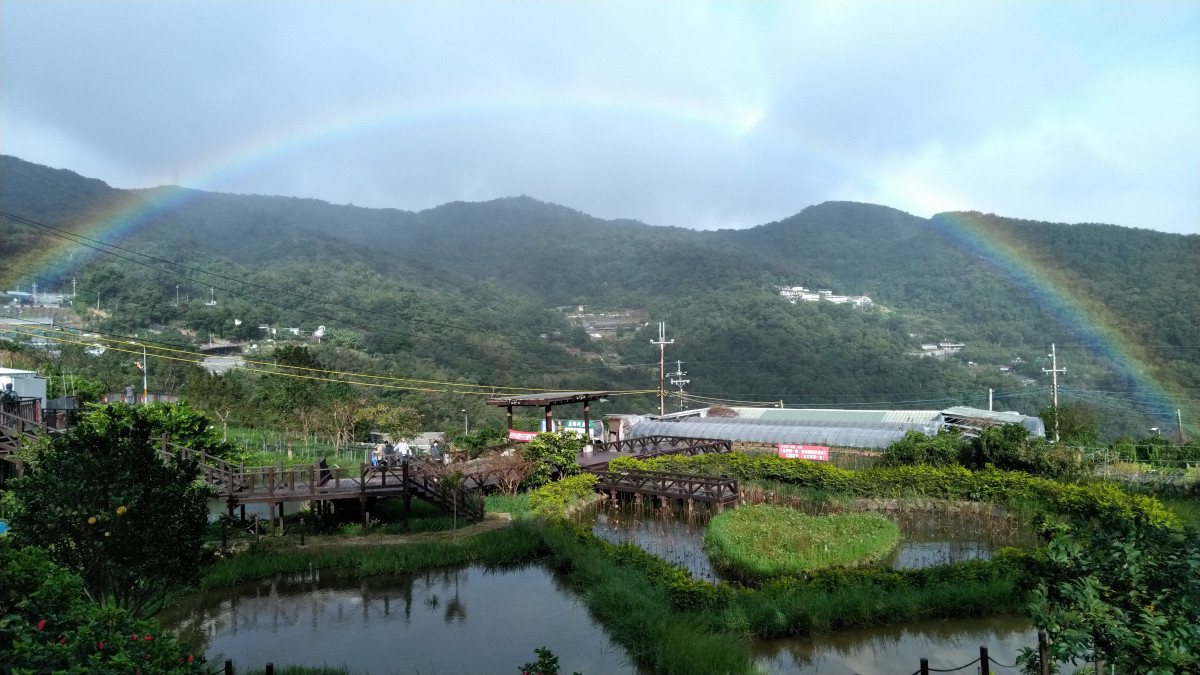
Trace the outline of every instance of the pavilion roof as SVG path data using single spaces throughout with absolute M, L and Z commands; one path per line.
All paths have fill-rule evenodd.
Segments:
M 490 398 L 485 402 L 489 405 L 502 406 L 540 406 L 583 403 L 607 397 L 610 393 L 606 391 L 566 391 L 564 392 L 547 392 Z

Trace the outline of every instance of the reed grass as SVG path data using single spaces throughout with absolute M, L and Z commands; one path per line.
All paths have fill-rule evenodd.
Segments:
M 410 574 L 433 568 L 477 564 L 492 565 L 521 563 L 536 559 L 546 553 L 542 538 L 525 526 L 517 524 L 510 528 L 489 531 L 459 540 L 415 543 L 398 546 L 360 546 L 312 551 L 280 552 L 258 547 L 236 557 L 219 561 L 209 568 L 200 584 L 201 591 L 224 587 L 243 582 L 311 572 L 318 569 L 329 570 L 344 576 L 368 576 L 386 574 Z
M 713 517 L 705 536 L 705 544 L 715 565 L 743 577 L 772 577 L 840 565 L 873 562 L 894 550 L 901 538 L 899 527 L 894 520 L 875 514 L 851 514 L 812 517 L 790 508 L 766 506 L 747 506 Z
M 921 588 L 909 586 L 889 589 L 871 585 L 833 590 L 809 589 L 798 591 L 794 589 L 768 586 L 751 593 L 740 593 L 734 603 L 718 618 L 718 624 L 728 630 L 766 638 L 828 634 L 837 630 L 895 623 L 1019 612 L 1025 600 L 1011 579 L 995 579 L 990 581 L 934 583 Z

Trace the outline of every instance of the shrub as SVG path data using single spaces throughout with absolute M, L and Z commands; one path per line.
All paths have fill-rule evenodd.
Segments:
M 577 453 L 584 443 L 582 439 L 571 433 L 560 432 L 558 433 L 540 433 L 522 448 L 522 457 L 534 463 L 525 481 L 524 486 L 529 489 L 536 489 L 550 482 L 556 472 L 561 476 L 569 476 L 579 473 L 580 469 L 576 461 Z
M 84 599 L 82 579 L 53 563 L 45 551 L 35 548 L 16 548 L 9 539 L 0 539 L 0 556 L 6 563 L 0 567 L 0 606 L 5 614 L 0 619 L 0 673 L 48 673 L 112 675 L 132 673 L 138 667 L 149 673 L 192 675 L 206 672 L 204 656 L 191 654 L 155 622 L 134 619 L 126 610 L 113 607 L 97 607 Z
M 900 440 L 890 444 L 884 451 L 881 464 L 888 467 L 922 464 L 941 466 L 959 464 L 969 455 L 970 445 L 956 429 L 940 431 L 936 436 L 931 437 L 919 431 L 911 430 Z
M 567 508 L 573 501 L 593 493 L 598 479 L 594 474 L 587 473 L 571 476 L 545 486 L 530 493 L 529 500 L 530 509 L 534 516 L 549 519 L 563 518 Z
M 643 460 L 620 458 L 610 463 L 610 468 L 633 468 L 735 477 L 744 480 L 764 480 L 859 496 L 897 497 L 918 495 L 935 498 L 1018 504 L 1031 502 L 1052 513 L 1087 520 L 1113 517 L 1142 519 L 1151 524 L 1178 527 L 1178 519 L 1154 498 L 1129 493 L 1109 483 L 1066 484 L 1016 471 L 1003 471 L 991 468 L 975 471 L 962 467 L 907 466 L 849 471 L 823 463 L 739 453 L 686 456 L 675 455 Z

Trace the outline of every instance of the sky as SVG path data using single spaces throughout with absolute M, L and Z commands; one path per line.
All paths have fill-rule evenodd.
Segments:
M 176 184 L 205 190 L 318 198 L 333 203 L 420 210 L 449 202 L 526 195 L 597 216 L 692 228 L 744 228 L 780 219 L 827 200 L 851 200 L 887 205 L 921 216 L 961 209 L 1053 222 L 1097 222 L 1183 233 L 1200 231 L 1200 3 L 1191 0 L 1132 2 L 531 2 L 140 2 L 0 1 L 0 152 L 132 188 Z

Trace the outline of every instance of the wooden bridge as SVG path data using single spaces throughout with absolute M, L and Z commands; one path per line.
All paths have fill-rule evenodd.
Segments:
M 661 499 L 679 499 L 686 500 L 690 509 L 694 501 L 713 502 L 720 511 L 724 504 L 736 501 L 739 495 L 737 480 L 733 478 L 705 476 L 681 473 L 638 470 L 617 470 L 605 472 L 599 475 L 597 490 L 609 492 L 615 500 L 617 493 L 631 493 L 639 498 L 643 495 L 657 496 Z
M 478 485 L 450 491 L 443 486 L 434 466 L 415 460 L 388 466 L 361 464 L 357 467 L 329 467 L 324 460 L 310 464 L 246 467 L 170 442 L 165 436 L 158 440 L 160 455 L 165 458 L 176 456 L 196 461 L 200 475 L 213 490 L 214 497 L 226 503 L 231 518 L 235 507 L 241 507 L 244 519 L 245 504 L 269 504 L 271 508 L 271 530 L 274 534 L 276 509 L 282 526 L 283 503 L 305 501 L 312 502 L 318 515 L 328 512 L 331 502 L 357 498 L 362 509 L 364 529 L 368 521 L 368 502 L 378 498 L 398 496 L 404 499 L 406 517 L 410 510 L 410 499 L 415 495 L 449 511 L 455 510 L 469 520 L 481 520 L 484 514 L 483 499 Z M 57 435 L 63 431 L 33 416 L 34 411 L 12 405 L 0 412 L 0 459 L 15 464 L 19 476 L 24 469 L 16 453 L 23 443 L 36 439 L 39 434 Z
M 638 459 L 646 459 L 668 455 L 679 455 L 690 456 L 714 453 L 732 453 L 732 443 L 727 440 L 692 438 L 665 436 L 646 436 L 615 441 L 596 445 L 592 453 L 579 453 L 577 460 L 584 471 L 600 474 L 607 470 L 608 463 L 619 457 L 632 457 Z

